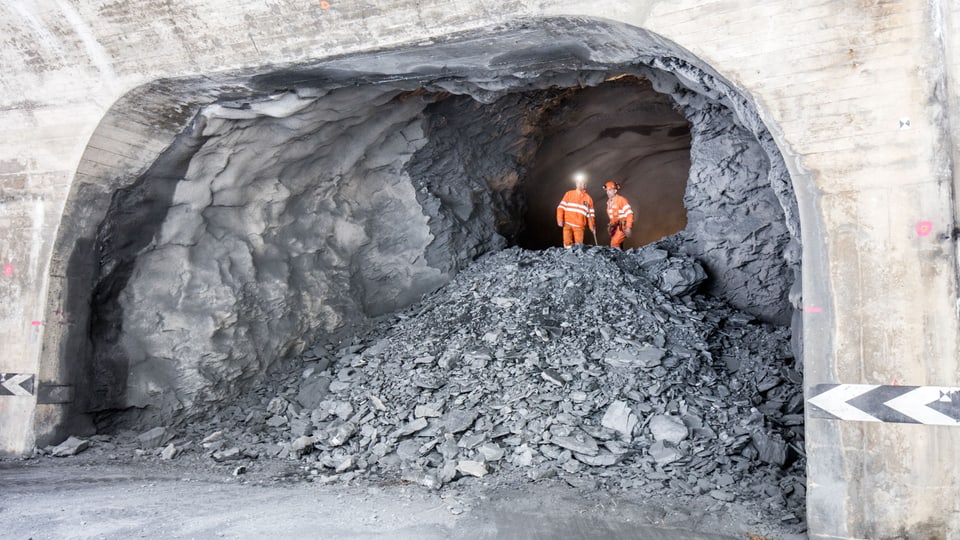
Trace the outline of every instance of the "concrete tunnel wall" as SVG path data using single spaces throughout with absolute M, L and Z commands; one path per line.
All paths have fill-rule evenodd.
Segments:
M 230 81 L 212 81 L 205 75 L 272 64 L 296 63 L 447 35 L 545 16 L 604 18 L 647 29 L 681 46 L 747 95 L 782 151 L 798 198 L 803 245 L 803 327 L 805 386 L 827 382 L 957 386 L 954 162 L 957 138 L 958 50 L 955 39 L 960 7 L 946 2 L 903 2 L 895 4 L 801 3 L 602 2 L 588 7 L 526 1 L 492 6 L 438 1 L 348 6 L 280 7 L 261 13 L 256 3 L 217 6 L 184 3 L 174 12 L 165 4 L 76 8 L 60 3 L 5 6 L 3 64 L 12 75 L 0 81 L 0 117 L 8 128 L 0 137 L 0 227 L 6 263 L 2 331 L 6 354 L 0 361 L 0 373 L 34 374 L 46 401 L 67 400 L 71 389 L 54 384 L 71 380 L 43 349 L 74 321 L 58 320 L 67 288 L 63 245 L 54 249 L 54 238 L 70 238 L 69 228 L 88 230 L 99 209 L 83 207 L 61 222 L 62 209 L 71 190 L 100 201 L 114 190 L 93 180 L 148 166 L 192 115 L 189 103 L 171 111 L 169 103 L 183 101 L 170 79 L 197 76 L 193 95 L 200 101 L 230 94 Z M 953 455 L 957 440 L 955 429 L 906 425 L 845 423 L 808 418 L 808 524 L 814 538 L 953 537 L 960 528 L 955 506 L 960 485 L 955 466 L 937 456 Z M 0 397 L 0 445 L 6 452 L 25 453 L 34 443 L 35 427 L 62 421 L 57 405 L 37 404 L 38 395 Z M 108 126 L 107 109 L 123 95 L 131 117 L 140 113 L 147 123 Z M 238 82 L 237 95 L 250 93 Z

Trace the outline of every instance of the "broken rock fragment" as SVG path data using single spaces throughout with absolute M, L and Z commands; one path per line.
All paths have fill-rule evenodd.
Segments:
M 634 368 L 649 369 L 660 365 L 666 351 L 660 348 L 652 346 L 641 346 L 616 349 L 611 351 L 605 356 L 604 361 L 612 367 L 617 368 L 633 369 Z
M 170 460 L 174 459 L 179 452 L 179 448 L 176 448 L 174 444 L 169 444 L 161 453 L 161 458 L 165 460 Z
M 90 441 L 70 436 L 66 440 L 50 449 L 50 455 L 54 457 L 66 457 L 73 456 L 85 450 L 90 447 Z
M 346 443 L 357 431 L 357 427 L 353 423 L 345 422 L 337 427 L 334 431 L 329 440 L 329 445 L 333 447 L 337 447 Z
M 577 430 L 570 436 L 555 436 L 549 441 L 556 445 L 569 450 L 573 452 L 590 456 L 596 456 L 599 451 L 599 447 L 595 439 L 581 430 Z
M 649 425 L 652 434 L 656 441 L 665 441 L 676 444 L 687 438 L 688 434 L 688 429 L 681 419 L 672 416 L 664 415 L 657 415 L 652 418 Z
M 676 461 L 683 457 L 682 452 L 670 443 L 663 441 L 656 441 L 648 450 L 649 454 L 657 464 L 662 466 Z
M 170 440 L 174 437 L 173 433 L 169 432 L 167 428 L 160 426 L 152 429 L 138 436 L 137 438 L 142 448 L 154 448 L 165 445 Z
M 639 420 L 626 403 L 618 400 L 611 403 L 608 407 L 601 420 L 602 426 L 620 433 L 623 437 L 628 440 L 632 437 L 633 431 Z
M 457 470 L 462 474 L 481 478 L 487 474 L 486 463 L 475 461 L 462 460 L 457 462 Z
M 455 434 L 466 430 L 472 426 L 478 415 L 478 412 L 461 409 L 453 409 L 441 417 L 440 422 L 442 427 L 445 432 Z

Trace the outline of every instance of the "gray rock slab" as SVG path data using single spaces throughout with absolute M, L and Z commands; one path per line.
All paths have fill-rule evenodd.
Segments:
M 688 429 L 681 419 L 673 416 L 665 415 L 656 415 L 650 420 L 649 427 L 653 436 L 656 441 L 667 441 L 675 444 L 687 438 L 688 434 Z
M 722 490 L 711 490 L 709 493 L 710 496 L 715 499 L 726 502 L 731 502 L 736 499 L 736 495 L 730 492 Z
M 397 455 L 404 461 L 410 461 L 415 460 L 420 457 L 420 451 L 421 444 L 412 439 L 407 439 L 399 443 L 396 450 Z
M 661 273 L 658 285 L 663 291 L 673 296 L 681 296 L 689 294 L 697 289 L 707 279 L 707 274 L 701 266 L 693 261 L 688 261 L 683 264 L 672 265 L 666 269 Z
M 241 449 L 238 447 L 234 447 L 224 450 L 217 451 L 212 454 L 212 458 L 216 461 L 220 462 L 224 461 L 228 461 L 241 459 Z
M 432 418 L 441 416 L 441 410 L 435 407 L 427 405 L 417 405 L 414 410 L 414 416 L 417 418 Z
M 485 463 L 479 461 L 461 460 L 457 462 L 457 471 L 467 476 L 472 476 L 481 478 L 488 473 L 487 467 Z
M 482 433 L 472 433 L 464 436 L 457 443 L 459 447 L 469 449 L 474 449 L 482 443 L 487 439 L 486 435 Z
M 488 462 L 501 460 L 505 455 L 505 450 L 498 445 L 493 443 L 487 443 L 480 446 L 479 451 L 482 456 L 483 456 L 484 460 Z
M 165 445 L 168 442 L 174 437 L 174 433 L 170 432 L 167 427 L 156 427 L 144 433 L 140 434 L 137 438 L 142 448 L 154 448 Z
M 50 449 L 50 455 L 56 457 L 66 457 L 73 456 L 89 448 L 91 444 L 90 441 L 70 436 L 66 440 Z
M 291 442 L 291 450 L 296 452 L 300 452 L 304 450 L 312 447 L 315 441 L 313 437 L 309 436 L 299 436 Z
M 161 459 L 167 460 L 171 460 L 175 458 L 179 452 L 179 450 L 174 444 L 170 444 L 164 448 L 164 449 L 161 453 Z
M 591 456 L 597 455 L 599 451 L 599 446 L 594 438 L 581 431 L 578 431 L 570 436 L 555 436 L 549 441 L 552 443 L 563 448 L 569 449 L 573 452 Z
M 286 399 L 278 396 L 272 399 L 268 404 L 266 411 L 274 415 L 281 415 L 285 413 L 289 404 Z
M 683 457 L 682 452 L 671 444 L 664 441 L 656 441 L 648 450 L 649 455 L 654 459 L 656 463 L 662 466 L 676 461 Z
M 387 409 L 382 399 L 374 395 L 370 395 L 369 400 L 372 407 L 376 410 L 384 413 Z
M 454 434 L 462 432 L 471 427 L 480 414 L 476 411 L 461 409 L 454 409 L 449 411 L 441 417 L 440 422 L 441 427 L 445 432 Z
M 619 456 L 607 451 L 600 451 L 596 456 L 592 456 L 583 454 L 575 453 L 574 456 L 577 460 L 587 465 L 595 467 L 608 467 L 617 464 L 622 456 Z
M 552 369 L 548 368 L 541 371 L 541 377 L 542 379 L 555 385 L 562 386 L 566 383 L 560 373 Z
M 326 399 L 330 393 L 329 389 L 331 381 L 330 377 L 317 374 L 309 377 L 301 383 L 296 399 L 301 406 L 308 409 L 314 409 L 318 407 L 322 401 Z
M 422 430 L 428 426 L 428 421 L 424 418 L 416 418 L 416 419 L 403 425 L 395 432 L 394 436 L 401 437 L 410 435 Z
M 328 389 L 332 393 L 336 393 L 338 394 L 347 391 L 351 387 L 352 383 L 338 380 L 334 380 L 330 382 Z
M 337 447 L 344 444 L 356 433 L 357 429 L 356 425 L 346 422 L 335 428 L 329 440 L 329 445 L 333 447 Z
M 780 438 L 764 432 L 758 432 L 751 435 L 751 442 L 756 447 L 759 454 L 759 459 L 764 462 L 779 466 L 783 466 L 787 459 L 787 444 Z
M 432 490 L 439 489 L 442 485 L 441 479 L 439 477 L 436 473 L 419 469 L 413 467 L 405 468 L 401 475 L 401 479 L 407 482 L 411 482 Z
M 604 362 L 614 368 L 633 369 L 649 369 L 660 365 L 666 351 L 660 348 L 652 346 L 643 346 L 641 347 L 632 347 L 614 350 L 607 353 L 604 358 Z
M 632 437 L 633 431 L 639 420 L 630 408 L 626 402 L 617 400 L 611 403 L 607 408 L 601 420 L 602 426 L 620 433 L 624 438 L 628 440 Z
M 288 421 L 285 416 L 275 415 L 267 419 L 266 424 L 271 427 L 280 427 L 286 425 Z
M 534 460 L 534 454 L 532 449 L 525 444 L 518 446 L 514 452 L 511 462 L 518 467 L 528 467 L 532 465 Z

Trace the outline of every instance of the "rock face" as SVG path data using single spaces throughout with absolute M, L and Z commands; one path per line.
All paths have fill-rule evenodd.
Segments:
M 524 227 L 522 181 L 546 132 L 545 109 L 568 90 L 549 89 L 510 93 L 506 82 L 492 90 L 438 80 L 426 90 L 416 82 L 288 91 L 257 101 L 225 102 L 207 106 L 145 180 L 117 193 L 98 240 L 101 269 L 92 313 L 93 378 L 98 386 L 88 410 L 147 407 L 150 414 L 169 419 L 177 410 L 214 406 L 241 393 L 274 366 L 294 356 L 318 338 L 334 339 L 367 324 L 369 319 L 407 306 L 450 280 L 460 268 L 478 256 L 514 243 Z M 707 291 L 767 320 L 785 324 L 792 310 L 786 300 L 797 265 L 789 256 L 792 243 L 786 191 L 773 188 L 780 169 L 763 142 L 765 131 L 723 94 L 697 86 L 703 82 L 639 67 L 655 89 L 671 97 L 693 127 L 690 176 L 684 201 L 689 211 L 687 228 L 669 239 L 671 250 L 696 256 L 703 265 L 674 267 L 656 276 L 662 291 L 683 296 L 706 277 Z M 347 381 L 314 378 L 311 384 L 334 392 Z M 562 373 L 544 368 L 540 377 L 560 386 Z M 593 71 L 582 81 L 598 84 L 606 75 Z M 572 84 L 573 74 L 556 75 L 556 83 Z M 651 361 L 613 355 L 610 362 Z M 622 138 L 620 125 L 607 138 Z M 666 118 L 662 98 L 656 115 Z M 582 293 L 571 289 L 570 302 Z
M 122 228 L 119 221 L 105 224 L 100 240 L 107 256 L 100 294 L 109 298 L 98 311 L 100 335 L 96 342 L 100 371 L 122 377 L 123 394 L 104 398 L 99 407 L 152 406 L 161 416 L 233 395 L 277 361 L 297 353 L 320 335 L 333 335 L 377 315 L 403 307 L 449 280 L 463 262 L 505 244 L 495 228 L 516 182 L 514 157 L 483 158 L 484 169 L 468 156 L 489 140 L 454 138 L 459 149 L 428 141 L 424 128 L 432 96 L 410 96 L 399 91 L 368 87 L 317 95 L 288 93 L 266 102 L 210 106 L 204 110 L 193 133 L 195 150 L 182 177 L 171 179 L 169 208 L 143 213 L 139 227 Z M 481 130 L 498 143 L 509 147 L 513 141 L 494 125 Z M 156 231 L 148 245 L 130 247 L 132 237 Z M 459 104 L 440 106 L 434 116 L 455 115 Z M 452 122 L 435 128 L 445 141 L 444 130 L 462 129 Z M 157 193 L 139 194 L 140 202 L 156 203 Z M 130 210 L 117 204 L 114 216 L 125 216 Z M 128 208 L 138 197 L 118 198 Z M 418 173 L 415 183 L 406 171 L 407 166 Z
M 769 156 L 755 136 L 737 123 L 730 110 L 707 107 L 694 110 L 691 106 L 687 111 L 693 127 L 693 142 L 691 148 L 691 168 L 684 203 L 688 211 L 686 228 L 675 237 L 687 251 L 701 261 L 710 277 L 706 290 L 739 308 L 779 324 L 788 324 L 794 308 L 788 303 L 788 293 L 796 275 L 790 264 L 790 252 L 800 252 L 788 229 L 784 211 L 768 176 L 778 170 L 771 167 Z M 780 173 L 786 175 L 781 165 Z

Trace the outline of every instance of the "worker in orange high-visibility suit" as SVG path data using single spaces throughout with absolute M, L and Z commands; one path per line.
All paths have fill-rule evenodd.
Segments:
M 617 193 L 621 187 L 617 182 L 609 181 L 604 184 L 604 188 L 608 197 L 607 206 L 607 211 L 609 222 L 610 246 L 617 248 L 622 248 L 623 243 L 627 237 L 631 236 L 634 219 L 632 208 L 626 199 Z
M 586 177 L 578 174 L 575 178 L 576 189 L 567 191 L 557 208 L 556 214 L 558 226 L 563 229 L 563 240 L 565 248 L 570 248 L 574 243 L 582 244 L 584 240 L 584 228 L 588 226 L 595 236 L 596 232 L 595 211 L 593 199 L 586 191 Z

